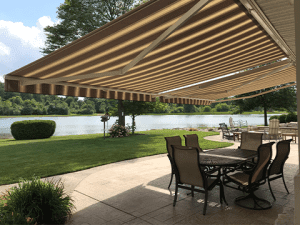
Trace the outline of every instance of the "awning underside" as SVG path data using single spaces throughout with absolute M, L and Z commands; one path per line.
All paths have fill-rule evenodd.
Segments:
M 148 47 L 159 38 L 186 13 L 202 1 L 188 0 L 153 0 L 145 4 L 81 38 L 58 50 L 32 63 L 9 74 L 5 78 L 5 90 L 10 91 L 45 94 L 63 95 L 145 101 L 154 101 L 156 96 L 164 96 L 160 93 L 216 78 L 232 73 L 287 57 L 287 56 L 253 18 L 238 0 L 212 0 L 155 48 L 147 54 L 130 69 L 130 64 Z M 232 96 L 295 81 L 296 77 L 294 64 L 277 72 L 270 72 L 287 65 L 291 62 L 287 60 L 263 69 L 258 72 L 253 71 L 237 78 L 223 81 L 202 89 L 186 88 L 173 92 L 165 93 L 173 98 L 172 103 L 199 104 L 207 105 L 216 99 Z M 268 75 L 260 79 L 256 79 L 264 74 Z

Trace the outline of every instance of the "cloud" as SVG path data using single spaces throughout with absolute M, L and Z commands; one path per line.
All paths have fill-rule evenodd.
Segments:
M 5 43 L 0 42 L 0 55 L 9 55 L 10 53 L 10 48 L 4 44 Z
M 44 47 L 44 44 L 46 40 L 46 36 L 43 30 L 48 25 L 52 26 L 55 24 L 48 15 L 43 17 L 39 18 L 35 26 L 30 27 L 26 26 L 21 22 L 15 22 L 0 20 L 0 81 L 3 81 L 2 75 L 4 75 L 22 67 L 42 57 L 42 55 L 40 52 L 40 48 Z

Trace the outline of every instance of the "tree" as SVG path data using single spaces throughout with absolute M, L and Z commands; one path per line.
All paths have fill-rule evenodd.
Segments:
M 136 128 L 135 125 L 135 120 L 136 116 L 144 114 L 148 112 L 153 112 L 155 109 L 156 103 L 154 102 L 148 102 L 130 101 L 123 101 L 124 113 L 126 115 L 130 115 L 132 119 L 132 123 L 131 130 L 132 128 L 132 133 L 133 135 Z M 118 115 L 118 111 L 116 107 L 110 111 L 110 113 L 113 117 L 114 116 Z
M 203 108 L 203 112 L 211 112 L 211 107 L 210 106 L 206 106 Z
M 45 48 L 42 48 L 41 51 L 44 55 L 48 54 L 72 42 L 111 21 L 129 11 L 137 5 L 144 2 L 143 0 L 70 0 L 65 0 L 65 2 L 58 7 L 57 16 L 61 21 L 60 23 L 53 26 L 44 27 L 47 37 L 45 44 Z M 119 111 L 119 123 L 125 127 L 125 114 Z M 122 104 L 122 100 L 119 100 L 119 110 L 123 110 Z
M 166 113 L 168 110 L 168 105 L 169 104 L 160 102 L 158 97 L 157 97 L 155 102 L 151 104 L 154 104 L 154 107 L 153 112 L 158 113 Z
M 67 0 L 58 7 L 57 16 L 61 21 L 61 22 L 53 26 L 48 26 L 43 29 L 47 33 L 47 37 L 45 45 L 41 52 L 46 55 L 87 34 L 111 21 L 132 9 L 135 0 Z
M 132 119 L 132 127 L 131 125 L 132 131 L 132 133 L 133 135 L 136 128 L 135 125 L 135 117 L 139 115 L 141 115 L 154 110 L 156 104 L 152 102 L 148 102 L 130 101 L 124 101 L 124 108 L 125 114 L 130 115 Z
M 21 113 L 23 115 L 32 115 L 35 107 L 33 106 L 35 106 L 32 102 L 32 101 L 28 99 L 24 101 L 24 107 L 22 108 Z
M 184 112 L 191 113 L 196 112 L 196 109 L 194 105 L 189 104 L 185 104 L 183 105 L 184 111 Z
M 264 123 L 266 127 L 267 125 L 267 112 L 269 109 L 273 109 L 277 110 L 284 109 L 288 111 L 288 112 L 292 112 L 296 111 L 297 107 L 296 98 L 296 91 L 294 87 L 290 87 L 283 89 L 262 95 L 252 98 L 237 100 L 232 103 L 240 107 L 240 114 L 244 111 L 248 111 L 252 110 L 257 107 L 262 107 L 264 110 Z M 272 88 L 263 89 L 263 90 L 244 94 L 236 96 L 234 97 L 242 97 L 249 96 L 260 93 L 264 91 L 273 90 L 271 89 L 278 88 L 276 87 L 272 87 Z M 286 86 L 284 85 L 280 85 L 279 87 Z
M 215 106 L 217 112 L 228 112 L 229 110 L 229 106 L 225 103 L 220 103 Z

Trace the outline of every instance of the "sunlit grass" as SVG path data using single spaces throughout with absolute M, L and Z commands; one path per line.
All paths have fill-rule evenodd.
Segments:
M 48 139 L 30 140 L 22 140 L 18 141 L 9 139 L 4 139 L 0 140 L 0 163 L 1 167 L 0 174 L 0 185 L 9 184 L 19 182 L 19 178 L 30 179 L 33 175 L 45 177 L 73 172 L 124 160 L 154 155 L 167 153 L 165 140 L 164 137 L 175 136 L 180 135 L 182 139 L 182 144 L 184 144 L 183 134 L 198 134 L 199 138 L 199 143 L 202 149 L 209 149 L 225 147 L 234 145 L 231 143 L 211 141 L 203 139 L 205 136 L 209 136 L 219 134 L 218 132 L 207 132 L 176 130 L 152 130 L 150 131 L 136 132 L 146 134 L 144 135 L 137 135 L 121 138 L 103 138 L 103 134 L 76 135 L 66 136 L 54 136 Z

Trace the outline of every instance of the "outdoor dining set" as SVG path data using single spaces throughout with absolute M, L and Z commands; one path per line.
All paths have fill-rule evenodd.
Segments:
M 274 119 L 270 120 L 269 125 L 270 126 L 249 126 L 246 128 L 238 128 L 234 125 L 233 121 L 229 119 L 230 126 L 230 130 L 225 123 L 219 123 L 220 127 L 218 128 L 222 130 L 222 138 L 233 139 L 235 142 L 236 138 L 239 141 L 241 137 L 241 133 L 244 131 L 255 133 L 262 133 L 263 135 L 263 139 L 272 140 L 270 139 L 275 139 L 277 140 L 282 138 L 286 141 L 287 137 L 291 137 L 294 142 L 296 143 L 296 139 L 298 136 L 298 129 L 297 122 L 283 123 L 279 123 L 279 119 Z
M 281 177 L 287 193 L 289 193 L 284 179 L 283 170 L 285 162 L 288 158 L 290 151 L 290 143 L 292 139 L 279 141 L 276 145 L 276 156 L 272 160 L 272 145 L 276 142 L 270 142 L 262 145 L 262 133 L 241 132 L 241 145 L 236 149 L 225 148 L 208 150 L 202 150 L 199 143 L 197 134 L 184 135 L 186 145 L 182 147 L 181 136 L 165 137 L 168 153 L 168 157 L 171 164 L 171 179 L 168 188 L 170 188 L 174 174 L 176 179 L 173 207 L 177 204 L 178 188 L 190 190 L 193 198 L 195 192 L 205 193 L 204 202 L 203 215 L 205 215 L 207 206 L 208 194 L 214 187 L 219 186 L 220 194 L 220 203 L 228 204 L 225 197 L 224 190 L 224 186 L 242 191 L 249 194 L 235 198 L 235 203 L 240 206 L 245 208 L 259 210 L 268 209 L 273 206 L 268 200 L 257 197 L 254 192 L 262 185 L 268 182 L 269 188 L 274 200 L 277 200 L 272 190 L 270 182 Z

